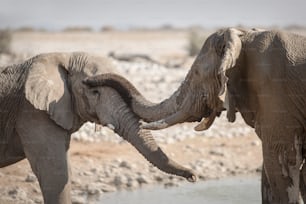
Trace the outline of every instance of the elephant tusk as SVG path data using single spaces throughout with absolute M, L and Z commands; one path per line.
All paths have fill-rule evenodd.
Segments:
M 157 121 L 144 124 L 143 124 L 139 127 L 143 129 L 154 130 L 158 130 L 163 129 L 169 127 L 169 124 L 166 123 L 164 119 Z
M 181 111 L 179 111 L 166 118 L 156 121 L 141 125 L 141 128 L 146 129 L 153 130 L 157 130 L 164 129 L 168 127 L 176 124 L 179 123 L 185 122 L 185 121 L 188 117 L 188 116 L 185 112 Z
M 107 124 L 107 127 L 112 130 L 115 130 L 115 126 L 112 124 Z
M 209 117 L 202 119 L 202 121 L 193 129 L 196 131 L 200 131 L 207 130 L 213 123 L 217 115 L 217 111 L 214 110 Z

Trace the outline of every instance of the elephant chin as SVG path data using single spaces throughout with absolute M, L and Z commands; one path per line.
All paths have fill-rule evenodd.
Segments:
M 217 111 L 215 110 L 207 117 L 202 119 L 200 123 L 196 126 L 194 128 L 195 131 L 203 131 L 209 129 L 210 127 L 213 123 L 217 115 Z
M 157 130 L 164 129 L 171 126 L 179 123 L 188 122 L 201 122 L 195 129 L 195 130 L 200 131 L 207 129 L 211 126 L 214 121 L 215 117 L 218 115 L 218 111 L 215 111 L 207 107 L 206 105 L 204 106 L 200 103 L 196 103 L 194 104 L 199 104 L 201 105 L 196 105 L 197 109 L 194 112 L 194 107 L 190 107 L 190 104 L 185 106 L 186 102 L 183 107 L 184 106 L 184 107 L 165 118 L 155 121 L 148 123 L 142 124 L 141 128 L 146 129 L 153 130 Z

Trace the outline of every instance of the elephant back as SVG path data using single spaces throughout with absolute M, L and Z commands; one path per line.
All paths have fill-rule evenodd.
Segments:
M 306 61 L 306 37 L 304 36 L 299 35 L 291 33 L 282 32 L 278 32 L 277 35 L 278 38 L 282 45 L 285 49 L 283 50 L 286 52 L 286 56 L 288 60 L 288 64 L 294 65 L 304 64 L 305 67 Z

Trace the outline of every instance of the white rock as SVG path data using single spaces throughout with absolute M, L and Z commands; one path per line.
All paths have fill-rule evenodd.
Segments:
M 162 182 L 164 179 L 162 176 L 158 175 L 153 178 L 158 182 Z
M 128 169 L 132 169 L 132 165 L 130 164 L 126 161 L 122 161 L 119 165 L 119 167 L 125 168 Z
M 139 175 L 136 179 L 140 185 L 145 184 L 151 183 L 151 181 L 144 175 Z
M 92 176 L 94 174 L 90 171 L 85 171 L 84 170 L 83 175 L 88 176 Z
M 116 187 L 120 187 L 127 184 L 127 178 L 124 176 L 120 176 L 118 175 L 114 177 L 113 183 Z
M 101 183 L 100 188 L 103 192 L 115 192 L 116 190 L 117 189 L 113 186 L 106 184 L 102 184 Z
M 167 188 L 171 187 L 175 187 L 179 186 L 179 184 L 175 182 L 171 181 L 166 183 L 165 182 L 164 187 Z
M 128 178 L 127 187 L 134 189 L 138 187 L 139 186 L 139 182 L 135 179 L 131 178 Z
M 252 141 L 251 144 L 253 146 L 257 146 L 261 145 L 261 142 L 257 140 L 256 141 Z
M 8 192 L 8 196 L 9 194 L 12 198 L 16 198 L 18 197 L 19 199 L 23 199 L 27 198 L 27 195 L 25 191 L 18 187 L 14 187 L 16 188 L 10 189 Z
M 86 204 L 87 202 L 85 197 L 83 196 L 72 196 L 71 200 L 72 198 L 72 204 Z
M 33 182 L 37 181 L 37 180 L 36 176 L 32 174 L 28 174 L 25 180 L 25 182 Z

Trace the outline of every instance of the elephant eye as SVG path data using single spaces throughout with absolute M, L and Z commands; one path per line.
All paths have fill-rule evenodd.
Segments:
M 221 55 L 222 56 L 223 56 L 225 52 L 225 47 L 227 46 L 223 45 L 221 49 L 221 53 L 220 51 Z
M 222 40 L 218 40 L 217 44 L 216 45 L 216 52 L 218 56 L 223 57 L 225 50 L 226 45 L 224 43 Z
M 99 95 L 99 91 L 97 90 L 92 90 L 92 94 L 95 95 Z

